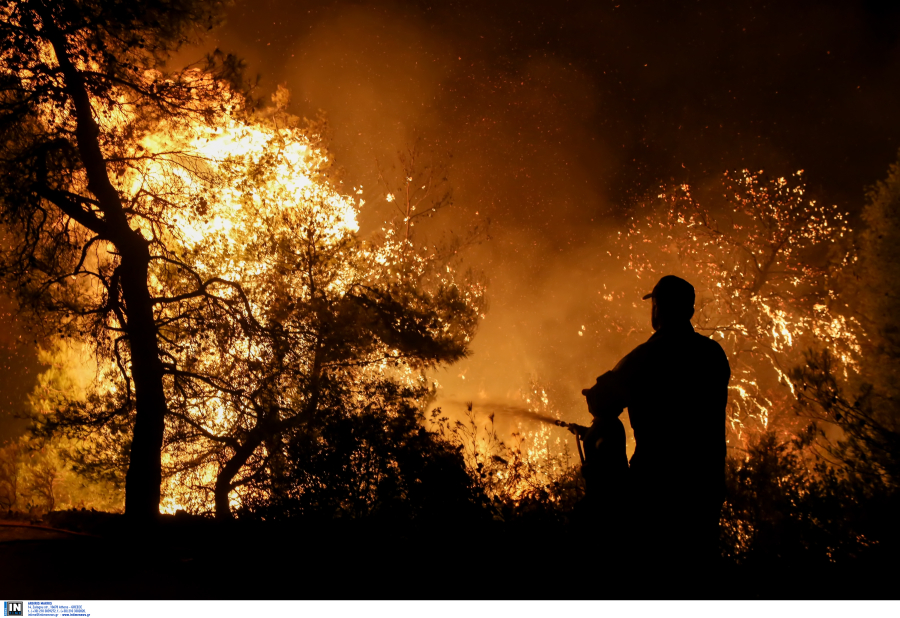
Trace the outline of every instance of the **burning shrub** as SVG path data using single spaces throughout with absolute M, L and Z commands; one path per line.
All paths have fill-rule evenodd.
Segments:
M 431 413 L 430 425 L 443 439 L 454 445 L 461 453 L 471 476 L 491 502 L 494 514 L 498 519 L 509 520 L 524 518 L 535 521 L 562 521 L 584 495 L 584 483 L 573 454 L 569 451 L 568 441 L 551 440 L 552 419 L 549 400 L 543 390 L 532 383 L 532 388 L 539 398 L 534 407 L 538 410 L 515 409 L 503 406 L 485 406 L 490 412 L 484 425 L 478 422 L 474 405 L 468 403 L 466 421 L 452 421 L 437 409 Z M 494 425 L 495 415 L 500 411 L 528 420 L 540 419 L 542 423 L 536 430 L 527 430 L 520 425 L 519 430 L 513 433 L 510 445 L 499 438 Z

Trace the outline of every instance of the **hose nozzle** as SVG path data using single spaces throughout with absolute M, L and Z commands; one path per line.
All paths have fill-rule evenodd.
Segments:
M 558 426 L 566 429 L 575 435 L 579 437 L 583 437 L 588 430 L 587 427 L 580 425 L 559 420 L 557 420 L 553 423 Z

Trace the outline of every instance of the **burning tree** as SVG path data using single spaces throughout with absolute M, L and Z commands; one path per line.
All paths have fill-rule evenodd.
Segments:
M 210 63 L 207 71 L 190 70 L 168 75 L 161 70 L 167 55 L 202 27 L 211 25 L 216 3 L 199 1 L 127 3 L 99 0 L 58 3 L 39 0 L 17 0 L 0 3 L 2 99 L 0 109 L 2 135 L 0 209 L 7 243 L 3 256 L 3 272 L 16 281 L 21 303 L 43 319 L 46 327 L 61 334 L 90 336 L 97 344 L 98 354 L 113 357 L 127 374 L 131 389 L 116 408 L 105 411 L 106 419 L 133 414 L 134 423 L 126 483 L 126 509 L 130 515 L 146 520 L 158 511 L 161 474 L 160 459 L 166 411 L 163 359 L 159 338 L 158 300 L 151 289 L 151 268 L 167 258 L 166 241 L 171 232 L 159 214 L 172 209 L 183 209 L 186 216 L 203 205 L 173 203 L 144 191 L 129 193 L 122 177 L 129 165 L 161 155 L 145 149 L 140 142 L 164 119 L 171 123 L 191 123 L 203 120 L 225 103 L 222 77 L 233 74 L 234 64 Z
M 699 204 L 686 184 L 660 194 L 657 200 L 641 205 L 630 218 L 627 230 L 618 233 L 613 257 L 634 282 L 622 288 L 600 290 L 604 330 L 611 334 L 625 333 L 629 344 L 639 343 L 631 334 L 646 332 L 650 312 L 633 302 L 634 310 L 620 311 L 622 300 L 640 298 L 664 274 L 676 274 L 689 280 L 698 292 L 694 328 L 720 342 L 729 357 L 732 369 L 729 415 L 732 443 L 769 427 L 777 412 L 790 410 L 795 400 L 796 387 L 788 371 L 803 360 L 803 352 L 811 346 L 826 345 L 846 367 L 856 363 L 859 351 L 859 324 L 843 312 L 835 288 L 838 276 L 857 259 L 848 243 L 850 231 L 844 212 L 807 198 L 800 171 L 791 178 L 767 179 L 745 171 L 737 177 L 725 176 L 725 199 L 713 204 Z
M 368 381 L 389 379 L 414 385 L 415 398 L 424 396 L 419 370 L 464 356 L 475 327 L 483 289 L 476 283 L 454 282 L 452 265 L 406 240 L 397 243 L 392 235 L 366 243 L 357 237 L 356 209 L 364 200 L 340 193 L 315 128 L 278 111 L 283 92 L 276 93 L 276 109 L 248 115 L 241 97 L 208 75 L 197 74 L 197 81 L 212 80 L 228 107 L 191 116 L 164 116 L 133 134 L 130 155 L 116 158 L 117 190 L 141 236 L 151 238 L 144 286 L 152 314 L 166 413 L 162 441 L 167 501 L 200 512 L 215 504 L 217 516 L 230 517 L 229 495 L 235 488 L 263 487 L 270 492 L 285 466 L 285 443 L 299 430 L 320 423 L 322 408 L 360 409 L 360 393 Z M 63 214 L 62 221 L 82 243 L 80 252 L 58 267 L 58 277 L 39 281 L 35 296 L 42 310 L 68 311 L 65 323 L 75 330 L 87 321 L 94 335 L 97 379 L 93 391 L 74 401 L 63 395 L 41 405 L 35 431 L 48 437 L 62 430 L 91 442 L 81 453 L 82 469 L 113 473 L 140 418 L 129 413 L 141 399 L 134 346 L 129 346 L 127 299 L 121 304 L 116 295 L 123 284 L 122 256 L 113 245 L 102 246 L 103 232 L 87 233 Z M 126 116 L 124 120 L 139 123 L 140 116 Z
M 322 432 L 328 418 L 356 416 L 385 399 L 382 394 L 370 399 L 373 384 L 402 384 L 395 397 L 424 402 L 426 379 L 417 372 L 440 363 L 453 362 L 466 354 L 482 300 L 481 285 L 455 280 L 451 266 L 407 241 L 396 242 L 392 234 L 365 243 L 357 235 L 355 204 L 362 206 L 362 198 L 342 195 L 325 176 L 328 160 L 294 119 L 283 114 L 270 123 L 234 124 L 234 134 L 215 134 L 197 145 L 209 182 L 199 182 L 190 174 L 181 190 L 209 204 L 213 214 L 200 222 L 184 222 L 183 261 L 193 265 L 168 296 L 171 325 L 164 328 L 173 379 L 170 397 L 171 430 L 167 435 L 166 457 L 172 476 L 168 487 L 173 500 L 198 511 L 206 510 L 211 493 L 217 517 L 230 517 L 230 506 L 253 494 L 259 504 L 284 485 L 286 470 L 304 466 L 304 462 L 289 462 L 288 446 L 299 434 Z

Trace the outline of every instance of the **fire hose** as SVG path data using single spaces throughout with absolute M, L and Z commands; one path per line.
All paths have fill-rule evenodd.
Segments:
M 574 435 L 578 452 L 582 465 L 585 463 L 585 457 L 582 442 L 583 438 L 589 429 L 590 428 L 584 426 L 559 420 L 554 420 L 555 425 L 566 429 Z
M 493 418 L 493 413 L 498 412 L 507 413 L 564 428 L 574 435 L 579 456 L 582 464 L 585 464 L 585 453 L 583 442 L 591 428 L 585 426 L 556 419 L 546 415 L 530 410 L 510 406 L 494 405 L 492 407 L 491 418 Z M 467 407 L 470 412 L 472 409 L 472 402 L 467 402 Z

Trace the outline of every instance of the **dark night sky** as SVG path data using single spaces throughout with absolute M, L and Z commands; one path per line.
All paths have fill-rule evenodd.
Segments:
M 474 345 L 474 355 L 438 379 L 459 398 L 509 398 L 532 374 L 568 390 L 588 384 L 614 360 L 614 344 L 574 335 L 591 310 L 596 288 L 607 278 L 595 264 L 605 238 L 627 212 L 629 204 L 664 181 L 711 185 L 727 170 L 749 168 L 780 176 L 802 168 L 814 196 L 858 213 L 866 187 L 884 176 L 900 145 L 900 3 L 815 1 L 807 2 L 431 2 L 325 2 L 240 0 L 228 10 L 225 24 L 211 33 L 207 43 L 245 58 L 251 74 L 259 73 L 261 95 L 280 83 L 292 90 L 292 112 L 311 117 L 320 108 L 328 114 L 333 130 L 332 149 L 350 184 L 362 184 L 369 202 L 360 216 L 364 231 L 380 227 L 391 214 L 376 183 L 375 159 L 384 162 L 416 136 L 421 136 L 449 162 L 455 202 L 419 240 L 490 219 L 490 240 L 471 250 L 467 260 L 488 275 L 491 308 Z M 1 404 L 7 413 L 20 405 L 34 375 L 33 348 L 6 334 Z M 183 59 L 200 57 L 200 50 L 184 50 Z
M 361 149 L 341 129 L 352 123 L 392 138 L 386 126 L 396 122 L 398 132 L 417 128 L 438 139 L 469 132 L 490 133 L 504 121 L 520 126 L 522 139 L 509 143 L 502 154 L 523 160 L 532 152 L 562 142 L 571 153 L 568 163 L 596 169 L 595 184 L 607 197 L 623 201 L 629 192 L 674 176 L 690 178 L 741 167 L 808 168 L 812 182 L 837 201 L 858 202 L 862 188 L 882 176 L 900 145 L 900 118 L 896 112 L 900 87 L 900 4 L 856 2 L 684 2 L 539 2 L 412 2 L 332 3 L 261 1 L 239 2 L 228 14 L 228 23 L 212 37 L 221 48 L 239 53 L 262 78 L 263 89 L 281 81 L 293 90 L 300 112 L 324 108 L 336 123 L 339 155 L 346 148 Z M 383 118 L 370 128 L 375 113 Z

